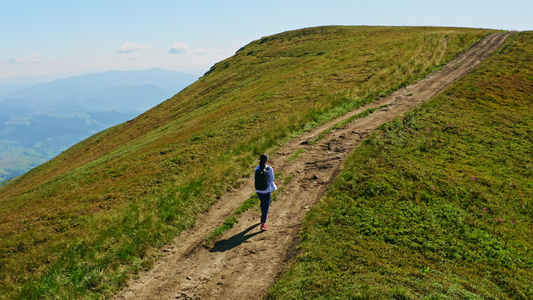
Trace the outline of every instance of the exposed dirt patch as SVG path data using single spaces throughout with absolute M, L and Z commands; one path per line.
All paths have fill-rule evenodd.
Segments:
M 292 178 L 279 194 L 277 201 L 272 204 L 267 225 L 269 230 L 263 233 L 259 229 L 259 212 L 250 210 L 241 215 L 237 224 L 223 235 L 209 250 L 201 246 L 210 232 L 221 225 L 232 212 L 253 193 L 253 177 L 248 178 L 248 184 L 223 196 L 208 213 L 200 216 L 195 227 L 183 233 L 162 251 L 166 254 L 152 270 L 143 274 L 115 298 L 120 299 L 255 299 L 262 298 L 286 264 L 294 255 L 302 222 L 309 208 L 323 196 L 327 187 L 337 174 L 341 164 L 347 156 L 369 133 L 380 125 L 400 116 L 410 109 L 437 95 L 455 81 L 469 72 L 494 51 L 501 46 L 510 33 L 492 35 L 484 39 L 447 66 L 418 82 L 315 129 L 288 143 L 277 153 L 271 153 L 271 164 L 275 171 Z M 326 130 L 345 119 L 371 108 L 377 108 L 386 104 L 390 106 L 379 110 L 364 118 L 356 120 L 343 128 L 331 131 L 313 145 L 309 143 Z M 295 160 L 288 160 L 299 148 L 303 150 Z M 281 185 L 283 177 L 276 180 Z

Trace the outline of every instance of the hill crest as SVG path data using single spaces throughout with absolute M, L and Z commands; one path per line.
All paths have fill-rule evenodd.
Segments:
M 457 55 L 491 32 L 487 30 L 446 28 L 356 27 L 319 27 L 284 33 L 282 38 L 269 37 L 252 42 L 232 57 L 214 66 L 210 72 L 172 98 L 132 120 L 99 133 L 65 151 L 62 155 L 3 187 L 0 197 L 0 234 L 3 238 L 2 253 L 8 253 L 5 270 L 15 270 L 24 264 L 31 271 L 39 270 L 22 291 L 31 295 L 51 295 L 57 283 L 47 283 L 45 290 L 36 287 L 44 280 L 58 283 L 63 273 L 78 268 L 69 264 L 95 258 L 90 264 L 99 267 L 83 269 L 96 279 L 97 285 L 120 284 L 121 272 L 143 257 L 150 261 L 150 251 L 169 241 L 174 235 L 191 226 L 199 213 L 204 212 L 225 192 L 243 184 L 256 156 L 286 139 L 389 94 L 416 81 L 454 59 Z M 84 282 L 74 281 L 73 287 L 64 287 L 67 294 L 91 293 Z M 22 279 L 8 276 L 5 295 L 12 294 L 14 285 L 21 284 Z M 105 270 L 105 275 L 97 275 L 95 269 Z

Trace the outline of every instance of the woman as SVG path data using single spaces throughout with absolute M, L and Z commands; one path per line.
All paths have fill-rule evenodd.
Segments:
M 267 163 L 269 158 L 267 154 L 262 154 L 260 157 L 260 164 L 256 167 L 255 172 L 254 181 L 255 179 L 255 186 L 257 195 L 260 200 L 260 205 L 262 214 L 261 217 L 261 230 L 267 230 L 265 224 L 268 217 L 268 213 L 271 200 L 271 193 L 277 189 L 275 181 L 274 173 L 272 167 L 268 166 Z

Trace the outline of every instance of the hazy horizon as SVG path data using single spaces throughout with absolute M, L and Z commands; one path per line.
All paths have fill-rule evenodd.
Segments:
M 0 79 L 15 78 L 22 76 L 56 76 L 57 78 L 116 70 L 121 71 L 159 67 L 168 70 L 198 75 L 204 74 L 214 64 L 231 56 L 241 47 L 256 39 L 286 31 L 323 25 L 410 26 L 469 27 L 524 31 L 533 29 L 533 19 L 529 16 L 533 8 L 533 2 L 524 0 L 497 1 L 463 0 L 454 0 L 443 2 L 417 0 L 399 2 L 390 0 L 366 1 L 282 1 L 276 0 L 263 3 L 244 1 L 219 2 L 215 1 L 189 2 L 171 0 L 139 1 L 74 1 L 56 0 L 46 1 L 22 0 L 3 3 L 2 10 L 4 14 L 0 20 L 0 27 L 9 28 L 0 38 Z

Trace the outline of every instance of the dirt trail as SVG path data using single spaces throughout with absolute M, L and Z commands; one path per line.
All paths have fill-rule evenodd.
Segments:
M 184 232 L 162 251 L 167 254 L 158 261 L 152 270 L 143 274 L 120 293 L 115 299 L 259 299 L 263 297 L 294 251 L 303 219 L 309 208 L 323 196 L 327 187 L 336 175 L 342 162 L 367 134 L 383 123 L 390 121 L 423 102 L 437 95 L 455 81 L 469 72 L 501 45 L 511 33 L 489 35 L 450 64 L 417 83 L 402 89 L 292 140 L 277 153 L 271 153 L 271 166 L 284 177 L 293 176 L 290 181 L 279 194 L 277 201 L 272 203 L 267 224 L 269 230 L 261 232 L 259 228 L 259 214 L 257 210 L 250 210 L 241 215 L 238 222 L 218 240 L 210 250 L 200 246 L 211 231 L 220 226 L 227 217 L 254 192 L 252 176 L 242 187 L 223 196 L 208 213 L 200 216 L 194 228 Z M 386 104 L 390 105 L 362 119 L 355 120 L 343 128 L 331 131 L 311 146 L 307 143 L 342 120 L 371 108 L 380 107 Z M 298 149 L 304 150 L 294 161 L 287 160 Z M 276 178 L 280 186 L 284 178 Z

